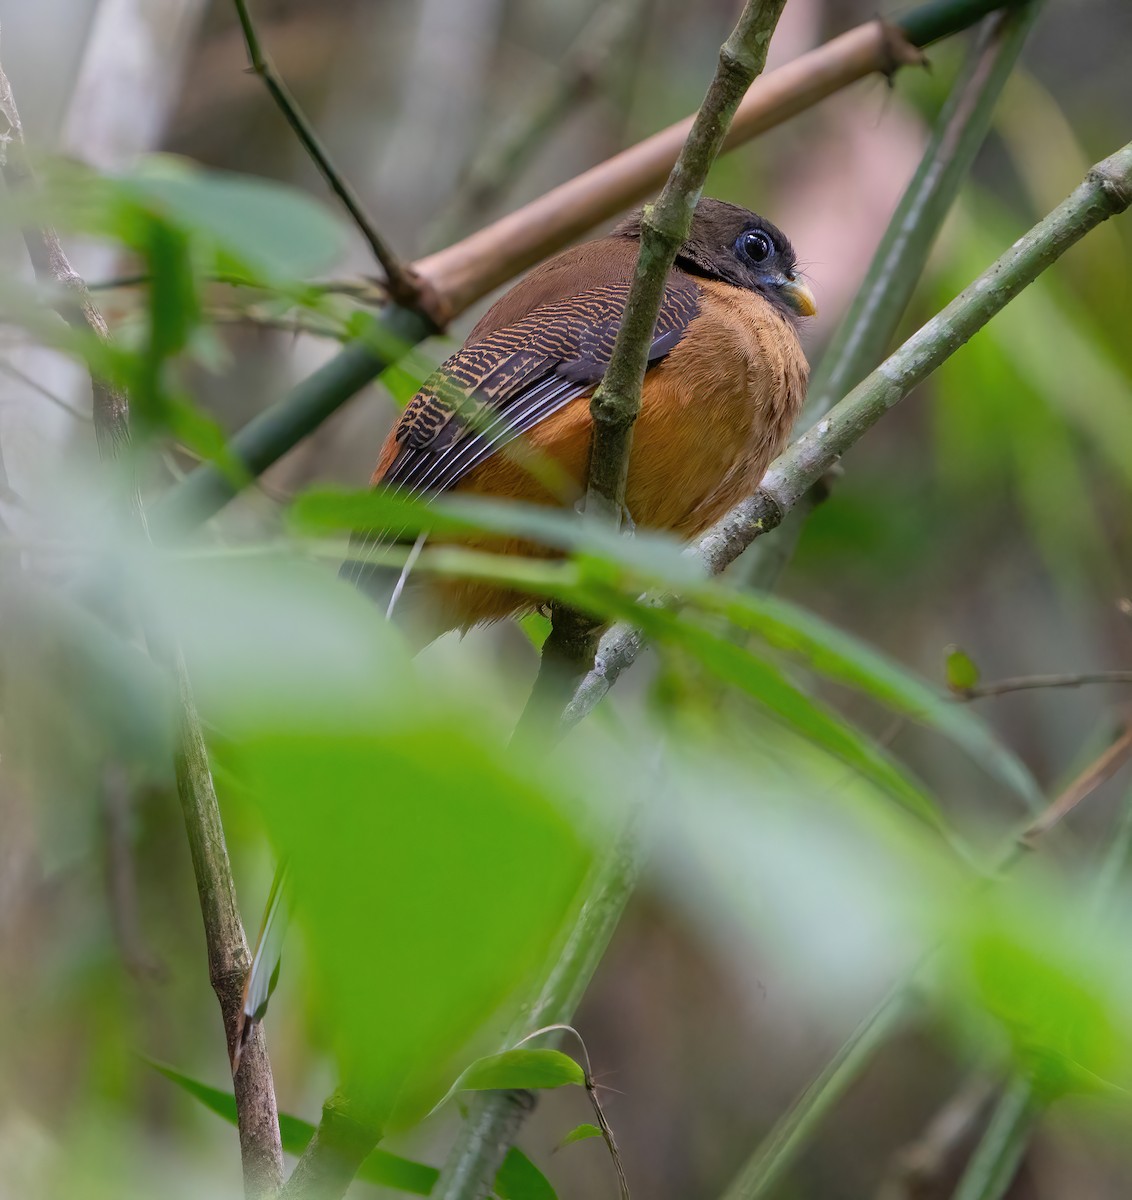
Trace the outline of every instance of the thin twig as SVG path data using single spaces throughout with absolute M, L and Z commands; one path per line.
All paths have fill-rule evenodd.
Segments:
M 689 549 L 711 574 L 719 574 L 755 540 L 777 526 L 806 493 L 857 440 L 1067 250 L 1100 223 L 1132 205 L 1132 147 L 1132 142 L 1095 166 L 1071 196 L 1021 238 L 963 292 L 917 332 L 772 464 L 756 494 L 733 508 Z M 570 727 L 592 710 L 620 675 L 636 658 L 643 644 L 639 632 L 620 624 L 603 636 L 595 665 L 579 686 L 563 717 L 564 726 Z
M 1088 765 L 1023 832 L 1019 837 L 1019 846 L 1025 849 L 1032 849 L 1037 841 L 1070 813 L 1097 788 L 1115 774 L 1132 756 L 1132 727 L 1128 727 L 1094 762 Z
M 68 401 L 59 396 L 6 359 L 0 359 L 0 370 L 31 388 L 72 417 L 78 420 L 89 424 L 93 422 L 92 416 L 76 408 Z
M 1117 670 L 1071 674 L 1043 674 L 1007 678 L 1002 680 L 977 684 L 963 688 L 952 688 L 951 693 L 956 699 L 966 701 L 1029 690 L 1071 688 L 1097 684 L 1132 684 L 1132 671 Z
M 878 1200 L 942 1200 L 948 1195 L 987 1111 L 998 1092 L 994 1082 L 981 1074 L 968 1080 L 933 1116 L 920 1135 L 896 1154 L 890 1169 L 878 1192 Z
M 438 329 L 447 324 L 448 317 L 439 294 L 408 265 L 403 263 L 377 230 L 353 188 L 331 161 L 314 128 L 306 118 L 262 49 L 246 0 L 234 0 L 252 72 L 260 77 L 279 110 L 328 185 L 344 206 L 383 269 L 389 295 L 395 304 L 427 316 Z
M 176 774 L 204 922 L 211 982 L 219 1000 L 231 1056 L 244 976 L 251 961 L 239 914 L 220 816 L 201 728 L 181 654 L 174 650 L 159 655 L 172 665 L 180 696 Z M 245 1189 L 249 1197 L 273 1196 L 282 1181 L 282 1153 L 273 1084 L 263 1036 L 260 1030 L 234 1079 Z M 108 342 L 109 328 L 93 304 L 83 280 L 73 269 L 53 229 L 24 232 L 35 275 L 42 284 L 61 283 L 74 301 L 60 306 L 60 314 L 70 323 Z M 106 462 L 119 458 L 129 445 L 128 401 L 124 393 L 95 376 L 93 418 L 100 455 Z M 0 69 L 0 112 L 8 123 L 9 142 L 3 168 L 6 181 L 13 188 L 34 188 L 35 180 L 23 156 L 22 131 L 8 79 Z M 131 479 L 129 503 L 144 530 L 144 517 Z

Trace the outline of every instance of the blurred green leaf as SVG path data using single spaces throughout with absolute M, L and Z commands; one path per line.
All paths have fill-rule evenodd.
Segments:
M 945 671 L 947 686 L 953 691 L 962 693 L 977 685 L 980 677 L 977 665 L 960 647 L 953 645 L 946 648 Z
M 403 1106 L 426 1106 L 442 1065 L 544 957 L 580 879 L 584 855 L 569 821 L 548 802 L 548 782 L 506 758 L 464 716 L 405 696 L 400 714 L 370 710 L 364 729 L 343 712 L 335 729 L 315 730 L 305 723 L 246 737 L 235 751 L 281 849 L 293 863 L 297 920 L 304 926 L 322 1004 L 333 1014 L 329 1023 L 347 1081 L 377 1094 L 376 1105 L 400 1097 Z
M 594 1138 L 600 1138 L 604 1136 L 600 1128 L 592 1123 L 584 1123 L 577 1126 L 566 1135 L 559 1144 L 559 1149 L 566 1146 L 579 1141 Z
M 329 208 L 291 187 L 271 181 L 237 174 L 201 170 L 185 161 L 156 156 L 143 161 L 134 173 L 113 180 L 122 195 L 219 249 L 234 265 L 269 279 L 299 279 L 332 266 L 346 248 L 343 226 Z
M 1043 795 L 1023 763 L 998 740 L 981 718 L 970 709 L 959 707 L 884 654 L 780 597 L 750 592 L 710 592 L 703 590 L 695 595 L 741 628 L 747 629 L 774 647 L 800 657 L 812 669 L 830 679 L 858 689 L 892 709 L 950 738 L 995 777 L 1034 807 L 1042 802 Z
M 367 1157 L 358 1171 L 357 1178 L 365 1182 L 418 1195 L 429 1195 L 440 1172 L 431 1166 L 377 1149 Z M 234 1126 L 238 1123 L 235 1099 L 232 1094 L 202 1083 L 161 1062 L 146 1058 L 149 1065 L 203 1104 L 207 1108 Z M 279 1116 L 280 1137 L 284 1152 L 298 1156 L 303 1152 L 315 1131 L 314 1124 L 281 1112 Z
M 542 1173 L 519 1149 L 512 1147 L 508 1152 L 497 1174 L 494 1185 L 494 1191 L 499 1200 L 556 1200 L 556 1192 Z
M 388 530 L 407 538 L 426 531 L 441 539 L 449 534 L 482 533 L 521 537 L 553 549 L 582 554 L 594 561 L 588 565 L 605 582 L 624 577 L 628 571 L 640 572 L 643 577 L 675 587 L 704 579 L 705 571 L 694 559 L 683 553 L 684 546 L 672 535 L 644 530 L 626 538 L 615 531 L 586 524 L 573 511 L 451 494 L 426 500 L 381 488 L 367 491 L 345 491 L 338 489 L 313 489 L 297 496 L 288 514 L 297 532 Z M 503 564 L 502 570 L 519 570 L 521 565 Z
M 978 895 L 941 916 L 952 923 L 950 957 L 955 968 L 948 983 L 968 988 L 964 1003 L 951 1012 L 944 998 L 942 1010 L 953 1022 L 972 1010 L 992 1019 L 1005 1032 L 1019 1068 L 1046 1101 L 1066 1092 L 1122 1092 L 1132 1080 L 1132 1018 L 1128 1015 L 1132 986 L 1124 939 L 1091 924 L 1085 900 L 1055 887 L 1047 880 L 1024 880 Z
M 628 618 L 637 622 L 650 638 L 669 645 L 678 645 L 723 680 L 737 686 L 799 734 L 853 768 L 893 797 L 906 809 L 936 829 L 946 833 L 946 825 L 933 799 L 908 773 L 869 738 L 791 683 L 777 667 L 685 615 L 678 615 L 662 609 L 642 607 Z

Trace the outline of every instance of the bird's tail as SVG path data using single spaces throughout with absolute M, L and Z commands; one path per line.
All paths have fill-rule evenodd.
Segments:
M 256 1023 L 262 1020 L 279 978 L 282 945 L 286 930 L 288 913 L 287 894 L 288 863 L 284 861 L 276 869 L 256 944 L 251 966 L 245 981 L 232 1058 L 232 1071 L 234 1076 L 238 1069 L 243 1051 Z

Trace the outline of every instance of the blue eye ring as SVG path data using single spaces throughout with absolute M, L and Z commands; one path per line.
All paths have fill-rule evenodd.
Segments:
M 774 252 L 774 246 L 770 237 L 761 230 L 756 229 L 747 231 L 740 235 L 738 242 L 738 248 L 752 263 L 759 264 L 770 258 Z

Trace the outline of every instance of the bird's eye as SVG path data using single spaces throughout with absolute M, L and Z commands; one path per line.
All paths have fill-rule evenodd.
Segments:
M 767 234 L 759 230 L 751 230 L 742 234 L 739 238 L 738 247 L 749 260 L 755 263 L 760 263 L 771 257 L 774 251 L 773 244 Z

